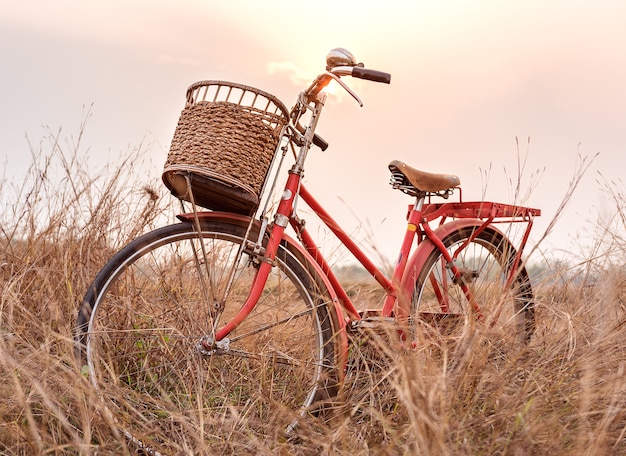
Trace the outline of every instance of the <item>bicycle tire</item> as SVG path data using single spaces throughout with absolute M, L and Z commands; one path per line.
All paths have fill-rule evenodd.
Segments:
M 222 322 L 237 311 L 245 300 L 255 268 L 250 251 L 246 248 L 236 268 L 235 280 L 226 299 L 220 300 L 228 265 L 243 242 L 246 226 L 222 221 L 202 221 L 200 237 L 190 222 L 161 227 L 132 241 L 107 263 L 88 289 L 77 318 L 76 349 L 78 361 L 129 438 L 135 443 L 154 452 L 171 453 L 232 439 L 245 416 L 246 432 L 261 435 L 295 419 L 336 393 L 337 373 L 335 349 L 336 320 L 326 295 L 298 256 L 283 243 L 279 248 L 271 275 L 255 309 L 229 336 L 230 343 L 212 353 L 202 352 L 199 342 L 214 326 L 209 316 L 218 302 L 222 309 Z M 206 281 L 197 269 L 210 268 L 210 275 Z M 200 252 L 200 238 L 204 244 L 206 259 Z
M 484 327 L 495 330 L 493 335 L 516 346 L 526 344 L 531 338 L 535 328 L 535 312 L 533 291 L 527 270 L 521 265 L 513 272 L 514 276 L 509 285 L 505 285 L 513 267 L 517 253 L 515 248 L 504 234 L 492 226 L 488 226 L 466 245 L 463 244 L 480 228 L 478 222 L 476 225 L 464 226 L 442 238 L 443 246 L 454 256 L 457 249 L 462 248 L 461 252 L 457 253 L 455 265 L 471 275 L 465 281 L 479 306 L 481 319 Z M 455 331 L 475 321 L 479 315 L 468 301 L 459 285 L 454 283 L 451 273 L 441 252 L 432 244 L 432 249 L 426 257 L 416 281 L 411 303 L 412 315 L 419 314 L 420 320 L 426 320 L 451 334 Z M 455 317 L 446 321 L 447 316 Z

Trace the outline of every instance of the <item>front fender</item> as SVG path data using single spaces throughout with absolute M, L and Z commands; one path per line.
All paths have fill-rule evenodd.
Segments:
M 206 212 L 188 213 L 178 214 L 177 217 L 180 221 L 192 223 L 196 220 L 196 214 L 200 221 L 204 220 L 221 221 L 228 222 L 242 226 L 246 226 L 250 223 L 251 217 L 234 213 L 214 211 L 204 211 Z M 260 221 L 255 220 L 253 224 L 260 226 Z

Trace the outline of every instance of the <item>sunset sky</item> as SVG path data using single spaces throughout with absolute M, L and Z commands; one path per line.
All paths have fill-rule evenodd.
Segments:
M 310 188 L 348 230 L 368 246 L 373 238 L 385 256 L 393 256 L 404 225 L 403 215 L 410 198 L 390 189 L 387 163 L 397 158 L 424 170 L 460 175 L 466 199 L 487 199 L 513 203 L 513 191 L 507 179 L 517 176 L 517 136 L 521 154 L 528 157 L 522 180 L 523 193 L 533 184 L 532 196 L 522 203 L 543 209 L 543 217 L 537 221 L 534 240 L 542 234 L 566 192 L 580 159 L 599 153 L 543 250 L 557 255 L 586 239 L 598 219 L 612 214 L 602 183 L 614 181 L 613 188 L 623 194 L 626 159 L 626 7 L 625 1 L 397 1 L 297 1 L 293 0 L 169 1 L 4 1 L 0 18 L 0 156 L 6 180 L 19 179 L 30 160 L 26 134 L 36 144 L 47 133 L 43 126 L 62 127 L 67 136 L 76 135 L 86 106 L 93 105 L 84 140 L 85 149 L 95 165 L 106 163 L 143 141 L 148 149 L 150 178 L 159 176 L 189 83 L 205 79 L 233 80 L 276 94 L 289 107 L 301 89 L 325 67 L 325 55 L 334 46 L 349 48 L 366 66 L 393 74 L 390 86 L 354 80 L 346 81 L 364 99 L 363 109 L 346 96 L 331 95 L 318 131 L 332 146 L 325 152 L 313 151 L 305 176 Z M 488 182 L 483 173 L 491 168 Z

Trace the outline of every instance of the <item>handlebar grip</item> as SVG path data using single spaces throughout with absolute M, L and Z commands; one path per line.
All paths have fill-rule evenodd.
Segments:
M 316 134 L 314 134 L 313 139 L 313 144 L 320 148 L 323 152 L 324 151 L 328 148 L 329 144 L 329 143 L 324 140 L 323 138 Z
M 377 82 L 389 84 L 391 79 L 391 74 L 375 70 L 368 69 L 360 67 L 354 67 L 352 72 L 352 76 L 358 78 L 372 81 Z

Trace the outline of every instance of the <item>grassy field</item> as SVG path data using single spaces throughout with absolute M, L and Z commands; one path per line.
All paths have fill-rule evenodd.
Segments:
M 466 331 L 455 344 L 429 340 L 410 353 L 387 351 L 376 335 L 363 335 L 352 345 L 343 405 L 328 423 L 311 426 L 299 442 L 285 440 L 281 426 L 261 437 L 242 419 L 229 424 L 228 438 L 216 443 L 188 431 L 180 442 L 170 442 L 178 454 L 304 454 L 545 455 L 626 455 L 626 273 L 623 269 L 626 246 L 625 199 L 615 189 L 607 188 L 616 209 L 607 225 L 597 227 L 597 239 L 578 266 L 544 263 L 536 267 L 544 272 L 535 278 L 538 329 L 528 348 L 496 357 L 482 330 Z M 116 248 L 165 219 L 164 188 L 141 180 L 132 165 L 138 151 L 133 151 L 113 169 L 92 171 L 80 154 L 81 144 L 67 144 L 53 132 L 33 154 L 33 165 L 20 183 L 2 181 L 0 280 L 0 454 L 95 454 L 102 455 L 133 454 L 120 424 L 124 417 L 112 417 L 74 361 L 72 333 L 78 305 L 90 281 Z M 349 291 L 357 302 L 377 296 L 368 284 L 354 283 Z M 146 422 L 146 432 L 160 433 Z M 201 409 L 194 414 L 201 421 Z

